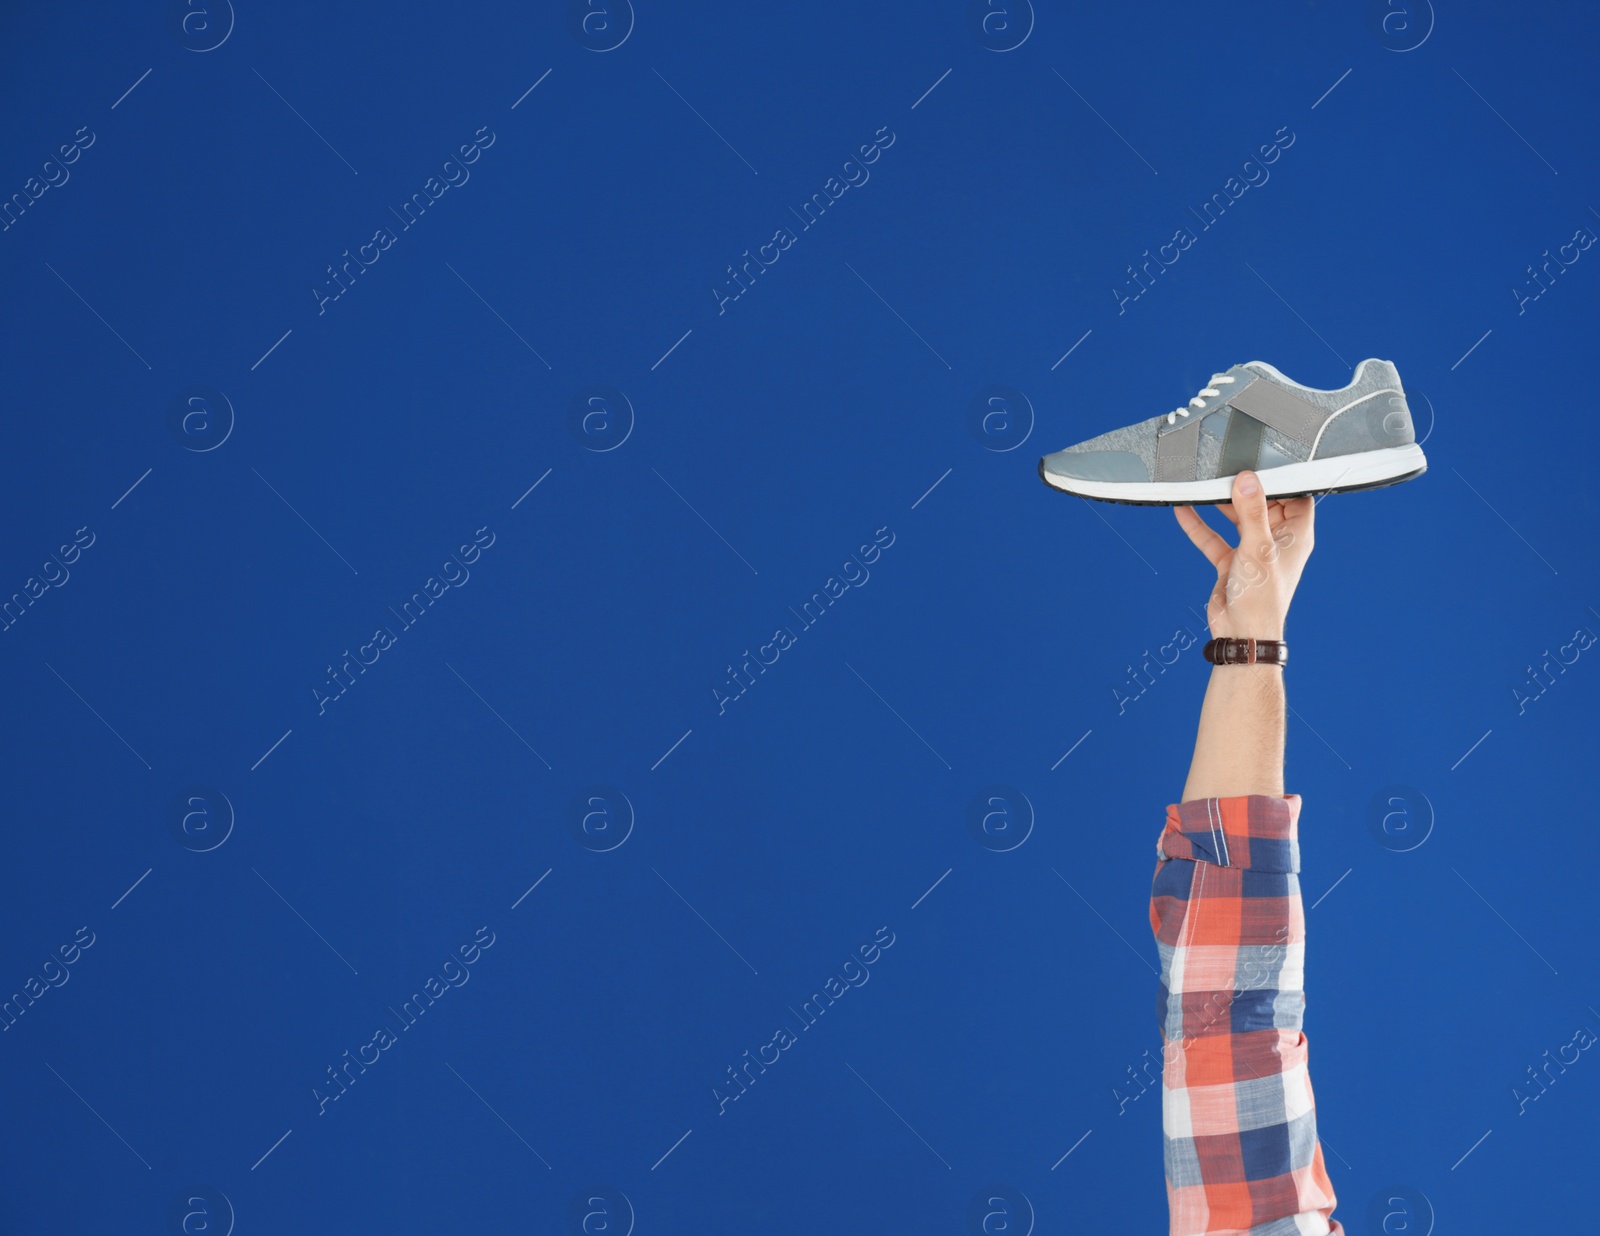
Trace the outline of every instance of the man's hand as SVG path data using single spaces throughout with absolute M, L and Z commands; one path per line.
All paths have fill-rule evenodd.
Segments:
M 1243 471 L 1234 478 L 1231 504 L 1219 504 L 1219 509 L 1240 529 L 1239 546 L 1231 547 L 1192 507 L 1174 506 L 1175 516 L 1187 535 L 1217 569 L 1218 580 L 1208 603 L 1207 616 L 1212 636 L 1282 640 L 1289 604 L 1313 546 L 1314 498 L 1308 497 L 1266 500 L 1255 472 Z
M 1191 507 L 1175 507 L 1176 518 L 1188 536 L 1217 569 L 1217 582 L 1207 607 L 1212 636 L 1282 640 L 1289 605 L 1313 544 L 1314 499 L 1307 497 L 1267 502 L 1255 473 L 1246 470 L 1234 478 L 1231 503 L 1219 508 L 1241 531 L 1238 547 L 1232 547 Z M 1272 664 L 1242 665 L 1213 666 L 1202 707 L 1194 757 L 1181 800 L 1258 794 L 1282 796 L 1285 713 L 1284 669 Z

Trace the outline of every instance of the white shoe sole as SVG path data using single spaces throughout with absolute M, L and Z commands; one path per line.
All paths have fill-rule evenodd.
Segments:
M 1412 444 L 1256 470 L 1268 498 L 1292 497 L 1379 487 L 1410 479 L 1426 470 L 1427 463 L 1420 445 Z M 1045 470 L 1041 459 L 1040 476 L 1051 487 L 1081 497 L 1132 504 L 1181 505 L 1226 503 L 1232 500 L 1233 476 L 1186 482 L 1124 482 L 1087 480 L 1060 476 Z

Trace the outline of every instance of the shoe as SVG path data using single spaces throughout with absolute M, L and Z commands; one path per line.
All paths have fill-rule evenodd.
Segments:
M 1421 475 L 1427 468 L 1395 365 L 1384 359 L 1366 359 L 1358 365 L 1349 386 L 1325 391 L 1296 383 L 1266 362 L 1252 361 L 1217 373 L 1188 406 L 1099 436 L 1040 458 L 1040 479 L 1057 490 L 1102 501 L 1151 505 L 1198 505 L 1230 502 L 1233 477 L 1242 470 L 1256 470 L 1268 499 L 1350 491 L 1392 485 Z

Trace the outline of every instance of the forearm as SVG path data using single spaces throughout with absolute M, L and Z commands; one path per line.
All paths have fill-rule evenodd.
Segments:
M 1284 795 L 1285 689 L 1282 668 L 1266 665 L 1215 665 L 1203 701 L 1194 757 L 1180 803 L 1170 804 L 1152 891 L 1151 922 L 1161 948 L 1160 1013 L 1164 1052 L 1163 1125 L 1172 1236 L 1289 1230 L 1343 1236 L 1345 1228 L 1331 1217 L 1337 1200 L 1323 1160 L 1302 1024 L 1305 926 L 1298 875 L 1299 795 Z
M 1180 801 L 1254 794 L 1281 796 L 1284 792 L 1284 757 L 1286 718 L 1284 669 L 1274 665 L 1233 665 L 1213 666 L 1202 706 L 1193 760 Z
M 1303 1032 L 1305 921 L 1298 876 L 1299 795 L 1241 794 L 1168 804 L 1149 908 L 1161 959 L 1158 1014 L 1163 1042 L 1163 1125 L 1171 1236 L 1240 1236 L 1293 1231 L 1308 1236 L 1346 1236 L 1342 1225 L 1331 1218 L 1336 1202 L 1317 1131 L 1316 1105 L 1309 1074 L 1309 1044 Z
M 1265 664 L 1214 665 L 1203 700 L 1192 764 L 1179 802 L 1169 803 L 1152 886 L 1150 916 L 1161 958 L 1158 1010 L 1164 1046 L 1163 1119 L 1171 1236 L 1239 1236 L 1284 1232 L 1310 1236 L 1345 1236 L 1343 1225 L 1331 1218 L 1336 1201 L 1322 1156 L 1302 1025 L 1305 924 L 1299 880 L 1299 795 L 1284 794 L 1284 753 L 1287 707 L 1282 667 Z M 1213 637 L 1282 640 L 1290 598 L 1312 544 L 1315 501 L 1308 496 L 1266 506 L 1252 474 L 1236 476 L 1229 514 L 1240 529 L 1240 544 L 1231 549 L 1192 508 L 1176 507 L 1178 521 L 1219 572 L 1207 615 Z

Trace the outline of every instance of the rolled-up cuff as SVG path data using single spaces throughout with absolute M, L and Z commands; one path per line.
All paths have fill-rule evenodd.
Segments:
M 1280 796 L 1255 794 L 1190 800 L 1168 805 L 1166 824 L 1156 846 L 1161 857 L 1187 859 L 1223 866 L 1267 872 L 1298 873 L 1300 866 L 1297 825 L 1302 800 L 1296 793 Z

